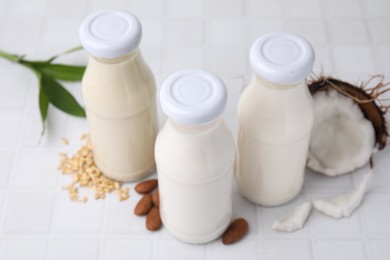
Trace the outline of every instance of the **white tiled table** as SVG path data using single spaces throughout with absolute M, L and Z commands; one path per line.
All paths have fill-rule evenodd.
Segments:
M 94 259 L 284 259 L 300 260 L 311 259 L 365 259 L 390 260 L 390 148 L 375 155 L 376 172 L 363 205 L 350 219 L 334 220 L 314 211 L 304 229 L 291 234 L 277 233 L 271 230 L 273 220 L 287 210 L 303 201 L 319 196 L 327 196 L 353 190 L 368 167 L 348 175 L 331 179 L 308 171 L 303 190 L 295 200 L 281 207 L 273 208 L 256 207 L 245 200 L 234 190 L 234 216 L 243 216 L 250 222 L 250 234 L 240 243 L 227 247 L 217 241 L 199 246 L 182 243 L 172 238 L 165 229 L 152 233 L 145 230 L 143 218 L 135 217 L 132 211 L 139 197 L 133 190 L 133 184 L 128 184 L 131 190 L 131 199 L 121 203 L 113 195 L 102 201 L 91 200 L 86 204 L 72 203 L 61 187 L 70 180 L 56 171 L 59 151 L 71 152 L 78 148 L 80 135 L 87 131 L 86 120 L 70 117 L 50 107 L 47 133 L 39 143 L 41 127 L 37 103 L 37 82 L 31 72 L 0 59 L 0 260 L 27 259 L 79 260 Z M 83 17 L 95 10 L 116 7 L 129 9 L 140 18 L 144 29 L 144 36 L 141 46 L 144 56 L 154 71 L 158 84 L 170 73 L 180 68 L 191 67 L 205 68 L 222 76 L 229 90 L 229 100 L 225 118 L 234 133 L 237 129 L 235 112 L 240 94 L 251 73 L 247 57 L 250 44 L 259 35 L 269 31 L 284 30 L 301 34 L 313 43 L 317 56 L 315 72 L 320 73 L 322 68 L 325 73 L 354 83 L 367 80 L 369 75 L 383 73 L 390 81 L 390 0 L 247 0 L 243 1 L 225 0 L 161 0 L 0 0 L 0 49 L 20 54 L 25 53 L 30 58 L 43 59 L 79 44 L 78 27 Z M 81 52 L 64 57 L 59 61 L 85 65 L 87 55 Z M 68 89 L 80 99 L 80 84 L 67 84 Z M 65 135 L 71 142 L 71 146 L 64 147 L 59 140 Z M 164 119 L 160 111 L 160 125 Z

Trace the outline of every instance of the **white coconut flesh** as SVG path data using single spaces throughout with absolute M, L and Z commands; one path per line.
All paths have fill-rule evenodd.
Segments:
M 373 126 L 370 121 L 366 119 L 357 104 L 350 98 L 346 97 L 334 90 L 317 92 L 313 97 L 315 118 L 309 148 L 307 166 L 311 169 L 329 176 L 335 176 L 347 173 L 361 167 L 367 163 L 373 151 L 375 144 L 375 132 Z

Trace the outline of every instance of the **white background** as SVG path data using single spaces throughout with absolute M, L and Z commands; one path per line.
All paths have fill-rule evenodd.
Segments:
M 39 144 L 41 127 L 37 99 L 37 81 L 31 72 L 0 59 L 0 260 L 27 259 L 83 260 L 92 259 L 294 259 L 300 260 L 311 259 L 365 259 L 390 260 L 390 148 L 375 155 L 376 172 L 363 205 L 350 219 L 334 220 L 314 211 L 303 230 L 291 234 L 277 233 L 271 230 L 273 220 L 295 205 L 319 196 L 328 196 L 352 190 L 359 182 L 367 167 L 351 174 L 335 178 L 324 177 L 308 171 L 303 190 L 295 200 L 281 207 L 265 208 L 252 205 L 241 197 L 235 189 L 234 198 L 234 217 L 244 216 L 250 224 L 250 232 L 243 241 L 231 246 L 223 246 L 219 240 L 205 245 L 187 245 L 172 238 L 165 229 L 152 233 L 144 229 L 144 218 L 135 217 L 132 212 L 139 198 L 130 183 L 131 199 L 120 204 L 113 194 L 103 201 L 90 200 L 87 204 L 72 203 L 61 187 L 70 181 L 56 170 L 59 160 L 57 155 L 59 151 L 72 152 L 79 146 L 79 138 L 87 129 L 85 120 L 70 117 L 50 107 L 47 133 Z M 162 1 L 142 0 L 0 0 L 0 50 L 27 55 L 28 58 L 44 59 L 80 44 L 78 37 L 78 26 L 86 15 L 98 9 L 118 7 L 130 10 L 140 18 L 145 33 L 140 48 L 156 76 L 158 85 L 173 71 L 187 67 L 208 69 L 222 77 L 229 89 L 229 102 L 224 117 L 232 131 L 236 134 L 236 111 L 239 95 L 252 75 L 248 62 L 248 50 L 252 41 L 261 34 L 272 31 L 288 31 L 298 33 L 307 38 L 315 48 L 317 59 L 314 71 L 318 74 L 322 72 L 356 84 L 365 81 L 373 74 L 384 73 L 390 81 L 390 0 L 247 0 L 243 1 L 225 0 L 166 0 Z M 64 57 L 59 61 L 75 64 L 86 64 L 87 54 L 80 52 Z M 80 84 L 67 84 L 68 89 L 81 100 Z M 70 140 L 71 146 L 64 147 L 59 140 L 64 136 Z M 160 111 L 160 124 L 165 120 Z

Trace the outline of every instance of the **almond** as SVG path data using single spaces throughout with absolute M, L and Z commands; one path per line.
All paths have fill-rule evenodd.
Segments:
M 140 194 L 147 194 L 153 191 L 158 185 L 157 179 L 151 179 L 138 183 L 135 187 L 135 191 Z
M 145 194 L 137 204 L 134 210 L 135 215 L 142 216 L 146 215 L 151 209 L 153 205 L 152 200 L 152 195 L 148 194 L 146 196 Z
M 152 200 L 154 205 L 157 207 L 159 207 L 159 190 L 158 190 L 154 192 L 152 196 Z
M 227 245 L 232 244 L 238 241 L 244 237 L 248 230 L 248 224 L 246 220 L 242 218 L 237 218 L 239 219 L 234 220 L 223 234 L 222 236 L 222 240 L 223 244 Z
M 159 208 L 155 207 L 153 207 L 149 212 L 146 219 L 146 228 L 150 231 L 154 231 L 159 230 L 162 224 L 160 216 Z

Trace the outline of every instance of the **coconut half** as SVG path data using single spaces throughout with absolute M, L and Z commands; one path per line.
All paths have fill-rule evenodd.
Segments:
M 329 176 L 336 176 L 350 172 L 365 165 L 369 160 L 373 152 L 377 149 L 381 150 L 386 146 L 388 135 L 386 124 L 385 115 L 389 108 L 381 103 L 379 96 L 390 90 L 386 84 L 383 84 L 383 77 L 377 76 L 372 79 L 380 77 L 380 82 L 371 88 L 366 87 L 372 80 L 363 86 L 357 87 L 345 82 L 331 78 L 321 77 L 309 83 L 309 88 L 313 97 L 314 111 L 315 116 L 311 139 L 309 147 L 307 166 L 311 169 Z

